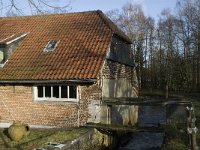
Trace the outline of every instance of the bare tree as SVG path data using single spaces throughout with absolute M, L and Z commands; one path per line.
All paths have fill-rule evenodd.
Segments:
M 169 10 L 166 9 L 162 11 L 159 22 L 155 26 L 153 19 L 145 16 L 142 9 L 140 5 L 136 5 L 131 3 L 126 4 L 121 10 L 114 10 L 109 12 L 108 14 L 115 23 L 127 33 L 133 42 L 133 52 L 135 56 L 135 61 L 137 64 L 137 71 L 138 75 L 139 87 L 143 89 L 161 89 L 166 91 L 166 97 L 168 97 L 168 91 L 200 91 L 200 0 L 180 0 L 177 6 L 176 13 L 172 14 Z
M 108 16 L 130 37 L 133 43 L 133 52 L 135 57 L 135 61 L 137 64 L 137 72 L 138 76 L 139 86 L 141 89 L 142 81 L 142 73 L 144 62 L 144 48 L 146 29 L 147 17 L 145 16 L 143 11 L 141 5 L 139 5 L 131 3 L 128 3 L 124 6 L 123 6 L 121 10 L 114 10 L 107 13 Z
M 70 6 L 71 0 L 60 0 L 52 2 L 45 0 L 26 0 L 22 2 L 21 0 L 0 0 L 0 9 L 1 15 L 9 14 L 7 15 L 9 16 L 14 14 L 14 16 L 17 15 L 23 15 L 27 13 L 27 8 L 29 8 L 29 12 L 32 14 L 38 14 L 55 13 L 60 13 L 65 12 L 69 10 L 70 10 Z M 59 3 L 61 4 L 62 2 L 62 6 L 59 5 Z
M 200 88 L 200 60 L 199 36 L 200 28 L 200 2 L 197 0 L 192 0 L 194 1 L 188 0 L 179 1 L 179 2 L 177 6 L 177 17 L 179 21 L 179 24 L 177 24 L 177 36 L 182 44 L 181 48 L 183 49 L 184 55 L 184 60 L 186 68 L 185 67 L 186 77 L 186 88 L 193 90 L 198 89 Z

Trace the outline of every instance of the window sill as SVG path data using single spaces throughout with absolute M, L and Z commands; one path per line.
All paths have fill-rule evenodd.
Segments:
M 79 102 L 79 99 L 36 99 L 33 101 L 38 102 L 66 102 L 75 103 Z

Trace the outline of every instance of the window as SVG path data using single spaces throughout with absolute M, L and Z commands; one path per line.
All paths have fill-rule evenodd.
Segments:
M 0 48 L 0 67 L 3 67 L 5 64 L 6 63 L 8 54 L 5 52 L 5 48 Z
M 34 90 L 35 100 L 41 100 L 64 101 L 78 101 L 78 99 L 77 86 L 73 85 L 68 85 L 70 86 L 64 85 L 60 86 L 56 85 L 50 86 L 51 85 L 48 85 L 44 86 L 38 86 L 34 87 Z
M 4 53 L 4 49 L 2 48 L 0 48 L 0 62 L 1 64 L 4 63 L 4 56 L 5 58 Z
M 57 40 L 52 40 L 50 41 L 49 41 L 47 45 L 45 47 L 44 51 L 47 52 L 55 50 L 56 46 L 57 46 L 58 42 Z
M 3 67 L 6 63 L 9 58 L 17 47 L 21 44 L 23 39 L 25 38 L 27 34 L 30 34 L 28 33 L 20 33 L 15 35 L 13 35 L 0 41 L 0 67 Z

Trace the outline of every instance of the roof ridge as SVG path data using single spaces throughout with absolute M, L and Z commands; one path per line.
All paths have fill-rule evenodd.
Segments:
M 36 17 L 51 16 L 59 16 L 66 15 L 79 14 L 94 13 L 98 12 L 99 11 L 101 10 L 90 10 L 88 11 L 84 11 L 72 12 L 62 13 L 52 14 L 48 14 L 34 15 L 19 16 L 13 16 L 9 17 L 11 16 L 7 17 L 1 17 L 0 15 L 0 19 L 12 19 L 21 18 Z
M 114 24 L 112 20 L 105 15 L 101 10 L 98 10 L 96 11 L 100 17 L 104 22 L 114 33 L 115 34 L 117 35 L 126 41 L 131 44 L 132 42 L 130 38 L 116 25 Z

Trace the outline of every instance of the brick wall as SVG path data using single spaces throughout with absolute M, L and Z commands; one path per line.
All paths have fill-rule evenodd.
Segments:
M 79 86 L 80 98 L 79 103 L 66 102 L 62 102 L 34 101 L 33 96 L 33 85 L 0 85 L 0 122 L 12 123 L 14 119 L 15 120 L 19 120 L 30 125 L 41 125 L 48 126 L 67 127 L 71 127 L 84 125 L 87 121 L 87 120 L 91 115 L 88 110 L 88 106 L 90 105 L 92 101 L 97 101 L 102 99 L 101 76 L 98 82 L 92 85 Z M 134 72 L 132 67 L 125 66 L 115 62 L 110 61 L 106 61 L 105 66 L 102 72 L 103 78 L 127 78 L 135 85 Z
M 92 115 L 90 114 L 89 113 L 88 106 L 90 105 L 92 101 L 97 100 L 101 100 L 102 94 L 101 96 L 102 90 L 98 83 L 88 86 L 82 86 L 81 89 L 81 98 L 79 108 L 80 106 L 80 125 L 83 125 L 87 122 L 88 118 Z
M 125 93 L 124 95 L 126 95 L 123 97 L 137 97 L 138 95 L 138 83 L 137 78 L 136 71 L 134 67 L 122 64 L 109 60 L 107 60 L 102 71 L 102 76 L 106 84 L 105 87 L 105 92 L 102 93 L 106 93 L 106 96 L 109 95 L 112 97 L 116 97 L 117 93 L 114 92 L 123 92 L 128 91 L 129 89 L 129 93 Z M 119 89 L 125 88 L 124 89 L 124 91 L 122 90 L 120 91 L 116 89 L 117 85 Z M 117 95 L 123 95 L 123 93 L 119 94 Z M 106 92 L 109 91 L 111 92 Z M 114 88 L 115 86 L 115 90 Z M 122 87 L 119 87 L 120 86 Z M 114 93 L 114 96 L 113 94 Z
M 129 66 L 122 64 L 109 60 L 108 59 L 105 63 L 102 73 L 102 76 L 106 79 L 112 79 L 125 78 L 129 80 L 133 85 L 133 86 L 137 86 L 137 80 L 135 68 L 131 66 Z
M 0 122 L 7 123 L 11 123 L 15 120 L 19 120 L 25 123 L 32 125 L 38 125 L 63 127 L 72 127 L 85 124 L 87 120 L 88 111 L 87 107 L 91 100 L 92 99 L 99 99 L 99 94 L 95 94 L 100 92 L 98 87 L 95 84 L 91 86 L 80 86 L 81 95 L 79 103 L 65 102 L 58 102 L 36 101 L 33 100 L 33 89 L 32 85 L 14 85 L 16 86 L 10 85 L 0 85 Z
M 129 66 L 115 62 L 116 61 L 107 60 L 105 63 L 102 73 L 103 81 L 103 87 L 102 89 L 103 93 L 103 97 L 115 98 L 119 98 L 120 99 L 121 97 L 125 98 L 138 97 L 138 87 L 136 73 L 135 68 L 131 66 Z M 114 105 L 108 107 L 108 106 L 104 105 L 102 111 L 104 108 L 104 112 L 101 113 L 102 117 L 101 122 L 109 124 L 120 125 L 134 125 L 137 123 L 138 117 L 138 106 L 130 105 L 116 105 L 112 104 Z

